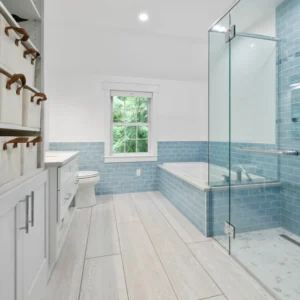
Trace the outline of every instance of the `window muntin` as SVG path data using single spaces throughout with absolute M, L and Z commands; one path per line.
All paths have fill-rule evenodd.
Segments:
M 114 92 L 111 94 L 112 106 L 112 148 L 112 155 L 123 154 L 142 154 L 149 153 L 150 121 L 149 123 L 151 97 L 148 92 L 147 95 L 140 93 Z

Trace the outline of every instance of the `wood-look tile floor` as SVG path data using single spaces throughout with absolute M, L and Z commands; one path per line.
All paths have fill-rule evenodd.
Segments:
M 215 300 L 270 300 L 274 299 L 214 241 L 204 236 L 159 192 L 140 193 L 97 197 L 98 204 L 91 208 L 81 209 L 77 211 L 72 224 L 57 264 L 49 281 L 44 300 L 202 300 L 206 299 Z

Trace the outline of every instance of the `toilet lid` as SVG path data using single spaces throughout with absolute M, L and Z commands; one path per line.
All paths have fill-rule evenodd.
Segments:
M 82 171 L 78 172 L 78 178 L 80 179 L 91 178 L 99 176 L 99 172 L 93 171 Z

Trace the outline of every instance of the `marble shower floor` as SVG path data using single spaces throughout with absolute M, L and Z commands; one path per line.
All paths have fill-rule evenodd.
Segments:
M 281 237 L 280 234 L 285 234 L 297 241 L 300 242 L 300 237 L 292 234 L 282 228 L 273 229 L 237 234 L 236 238 L 231 241 L 231 254 L 236 258 L 255 276 L 270 290 L 271 290 L 278 299 L 287 300 L 300 300 L 300 286 L 299 282 L 300 274 L 300 247 Z M 225 237 L 218 237 L 217 240 L 227 248 L 228 248 L 228 242 Z

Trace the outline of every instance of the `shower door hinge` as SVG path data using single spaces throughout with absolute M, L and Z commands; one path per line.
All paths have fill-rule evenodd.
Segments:
M 235 239 L 235 227 L 231 224 L 229 222 L 225 222 L 224 232 L 231 238 Z
M 234 37 L 235 39 L 236 33 L 236 25 L 233 25 L 226 31 L 225 36 L 225 41 L 226 43 L 230 42 Z

